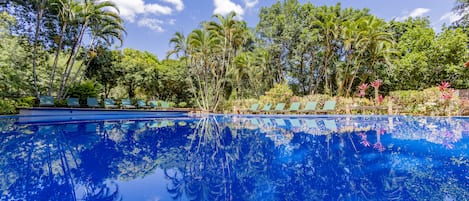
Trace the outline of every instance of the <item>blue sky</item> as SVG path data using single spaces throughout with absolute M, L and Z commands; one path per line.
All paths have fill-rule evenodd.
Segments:
M 164 59 L 167 51 L 170 49 L 169 40 L 177 30 L 186 34 L 199 26 L 200 22 L 210 20 L 214 13 L 219 13 L 224 15 L 232 11 L 237 12 L 240 17 L 247 22 L 249 27 L 256 27 L 258 20 L 258 12 L 261 7 L 267 7 L 278 1 L 276 0 L 110 0 L 116 3 L 120 11 L 120 15 L 124 19 L 128 34 L 125 39 L 123 47 L 132 48 L 151 52 L 157 55 L 159 59 Z M 414 17 L 419 16 L 429 16 L 433 26 L 438 32 L 443 24 L 447 24 L 457 19 L 457 15 L 451 11 L 455 3 L 455 0 L 300 0 L 301 4 L 309 1 L 315 5 L 334 5 L 339 2 L 343 8 L 347 7 L 360 8 L 369 8 L 370 12 L 381 18 L 388 20 L 394 19 L 399 20 L 403 20 L 410 16 Z

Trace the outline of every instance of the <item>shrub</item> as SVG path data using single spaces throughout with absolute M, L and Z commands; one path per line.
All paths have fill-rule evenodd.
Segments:
M 0 115 L 16 114 L 17 113 L 15 101 L 8 99 L 0 99 Z
M 98 97 L 101 88 L 99 84 L 91 80 L 88 80 L 70 87 L 68 94 L 69 97 L 75 97 L 79 98 L 80 102 L 80 104 L 86 104 L 86 98 L 89 97 Z
M 454 97 L 450 100 L 445 100 L 441 97 L 441 93 L 437 86 L 432 88 L 427 89 L 420 91 L 413 90 L 405 91 L 395 91 L 390 93 L 396 105 L 400 106 L 406 112 L 413 115 L 456 115 L 460 108 L 460 100 L 458 97 Z
M 260 97 L 260 102 L 264 104 L 267 103 L 271 103 L 274 105 L 278 103 L 283 102 L 285 103 L 288 102 L 293 95 L 293 91 L 290 89 L 288 84 L 275 84 L 273 88 L 266 92 L 265 95 Z
M 177 105 L 182 108 L 183 108 L 187 107 L 187 103 L 185 102 L 181 102 Z
M 35 99 L 37 98 L 30 96 L 32 97 L 24 97 L 17 99 L 16 103 L 16 107 L 33 107 L 35 104 L 37 100 Z

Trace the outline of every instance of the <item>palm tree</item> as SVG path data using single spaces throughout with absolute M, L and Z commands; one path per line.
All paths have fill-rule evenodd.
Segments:
M 173 37 L 173 38 L 170 39 L 170 44 L 174 44 L 174 48 L 171 50 L 167 52 L 167 60 L 171 55 L 176 54 L 176 57 L 179 57 L 179 55 L 181 52 L 183 57 L 187 57 L 188 53 L 188 46 L 189 41 L 185 38 L 184 34 L 180 32 L 176 32 Z
M 121 24 L 123 21 L 115 11 L 119 12 L 118 11 L 117 6 L 110 1 L 85 0 L 80 3 L 78 8 L 79 24 L 80 28 L 78 34 L 75 36 L 73 44 L 71 49 L 70 54 L 65 67 L 66 67 L 62 75 L 60 87 L 57 96 L 60 98 L 64 98 L 66 94 L 64 92 L 73 67 L 75 63 L 78 53 L 82 45 L 82 40 L 84 35 L 87 30 L 95 24 L 98 24 L 104 22 L 114 22 L 117 24 Z
M 360 25 L 364 28 L 363 37 L 358 41 L 357 46 L 360 47 L 365 47 L 368 59 L 366 63 L 368 68 L 368 72 L 367 76 L 375 76 L 375 72 L 376 62 L 383 61 L 390 65 L 388 57 L 392 52 L 392 48 L 391 48 L 394 43 L 391 33 L 385 31 L 384 28 L 385 22 L 382 20 L 374 16 L 367 16 L 364 21 L 360 21 L 364 24 Z
M 457 12 L 461 17 L 461 18 L 453 23 L 457 26 L 466 27 L 468 26 L 469 18 L 468 9 L 469 11 L 469 0 L 456 0 L 456 3 L 454 9 L 453 7 L 453 11 Z
M 52 7 L 56 7 L 58 11 L 59 22 L 61 23 L 61 31 L 58 37 L 59 37 L 57 43 L 57 47 L 51 73 L 50 74 L 49 86 L 48 95 L 50 96 L 52 92 L 53 88 L 54 79 L 61 50 L 62 50 L 63 42 L 64 35 L 70 23 L 71 24 L 75 19 L 75 11 L 78 5 L 78 3 L 72 0 L 59 0 L 56 2 L 52 2 Z
M 39 98 L 39 95 L 37 83 L 37 75 L 36 71 L 37 67 L 37 50 L 39 43 L 39 37 L 41 30 L 42 19 L 43 17 L 44 11 L 48 2 L 48 0 L 35 0 L 34 3 L 35 3 L 37 8 L 36 19 L 36 25 L 34 38 L 33 55 L 33 74 L 34 86 L 35 94 L 36 98 Z
M 197 103 L 203 110 L 212 110 L 217 108 L 220 98 L 220 89 L 222 77 L 219 73 L 221 69 L 217 69 L 217 64 L 220 59 L 216 57 L 219 50 L 219 38 L 215 36 L 212 32 L 202 29 L 196 29 L 190 34 L 188 39 L 191 51 L 190 60 L 191 64 L 190 65 L 191 84 L 193 89 L 194 97 L 196 97 Z M 193 86 L 196 81 L 197 87 Z
M 335 54 L 336 48 L 335 42 L 338 38 L 341 31 L 338 14 L 340 10 L 340 6 L 338 5 L 334 7 L 323 6 L 318 9 L 317 18 L 312 23 L 315 28 L 318 32 L 319 40 L 322 45 L 323 53 L 323 65 L 321 78 L 322 76 L 324 79 L 325 85 L 325 90 L 326 94 L 332 94 L 329 78 L 329 72 L 333 70 L 331 66 L 332 60 Z M 319 84 L 320 79 L 317 79 L 316 88 Z M 317 37 L 316 35 L 312 37 Z
M 120 18 L 115 20 L 108 18 L 104 18 L 102 22 L 94 23 L 90 26 L 90 46 L 86 65 L 83 71 L 87 70 L 92 60 L 96 55 L 97 51 L 96 51 L 95 47 L 101 44 L 105 47 L 108 47 L 115 43 L 114 39 L 119 41 L 120 46 L 122 47 L 124 34 L 126 34 L 125 27 L 123 26 L 123 22 Z M 74 78 L 71 80 L 73 84 L 76 80 L 77 76 L 80 74 L 83 63 L 82 63 L 75 74 Z M 83 72 L 78 84 L 84 76 Z

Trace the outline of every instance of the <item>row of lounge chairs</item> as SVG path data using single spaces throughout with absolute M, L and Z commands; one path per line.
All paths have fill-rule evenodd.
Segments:
M 301 105 L 301 103 L 299 102 L 295 102 L 291 103 L 289 108 L 285 109 L 286 104 L 284 103 L 278 103 L 272 111 L 272 104 L 270 103 L 265 104 L 262 109 L 259 109 L 260 105 L 259 103 L 252 104 L 250 108 L 246 110 L 242 110 L 241 112 L 245 114 L 247 113 L 256 114 L 280 114 L 293 113 L 306 114 L 327 113 L 336 111 L 336 101 L 334 100 L 329 100 L 324 102 L 324 105 L 322 109 L 318 109 L 316 108 L 318 104 L 318 103 L 314 101 L 307 102 L 304 108 L 300 109 Z
M 157 109 L 155 108 L 169 109 L 170 107 L 169 103 L 165 101 L 160 101 L 160 105 L 158 103 L 159 101 L 148 101 L 148 103 L 143 100 L 137 100 L 137 105 L 133 105 L 130 99 L 122 99 L 121 101 L 120 108 L 124 109 L 151 109 L 149 108 Z M 54 101 L 54 97 L 50 96 L 41 96 L 39 106 L 42 107 L 46 107 L 55 106 Z M 86 103 L 85 107 L 94 108 L 98 108 L 102 106 L 99 103 L 97 98 L 88 97 Z M 104 108 L 108 108 L 110 109 L 115 108 L 119 108 L 119 107 L 113 99 L 104 99 L 103 104 Z M 67 107 L 82 107 L 79 102 L 79 98 L 67 98 Z

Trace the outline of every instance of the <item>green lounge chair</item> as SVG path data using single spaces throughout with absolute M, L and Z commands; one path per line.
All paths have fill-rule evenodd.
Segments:
M 101 107 L 100 106 L 98 102 L 97 98 L 88 97 L 87 100 L 87 106 L 93 108 Z
M 336 101 L 334 100 L 328 100 L 330 101 L 325 101 L 323 108 L 319 110 L 317 110 L 314 112 L 321 113 L 326 113 L 333 112 L 337 109 L 335 108 L 336 106 Z
M 306 107 L 300 110 L 297 111 L 300 113 L 312 113 L 316 111 L 317 102 L 313 101 L 309 101 L 311 102 L 306 102 L 308 103 L 304 106 Z
M 312 119 L 305 119 L 304 121 L 305 129 L 305 133 L 316 135 L 318 135 L 322 133 L 320 128 L 317 123 L 316 120 Z
M 287 126 L 285 120 L 281 118 L 275 118 L 275 122 L 276 126 L 282 127 L 286 127 Z
M 39 106 L 41 107 L 54 106 L 54 97 L 50 96 L 42 96 L 38 99 L 40 100 Z
M 149 101 L 149 107 L 152 108 L 156 109 L 158 106 L 158 101 Z
M 67 106 L 70 107 L 80 107 L 79 100 L 78 98 L 67 98 Z
M 170 108 L 169 103 L 170 102 L 162 101 L 161 104 L 161 108 L 164 109 L 169 109 Z
M 144 100 L 138 100 L 137 103 L 137 107 L 140 108 L 146 108 L 147 109 L 151 107 L 149 106 L 148 106 Z
M 104 107 L 107 108 L 116 108 L 119 106 L 115 105 L 115 103 L 113 99 L 112 99 L 104 99 Z
M 336 132 L 338 130 L 337 125 L 335 120 L 323 120 L 326 130 L 327 128 L 329 131 Z
M 266 103 L 260 111 L 260 113 L 266 114 L 271 111 L 272 104 L 271 103 L 267 103 L 267 105 Z
M 132 104 L 130 100 L 131 99 L 123 99 L 122 98 L 121 103 L 122 108 L 127 109 L 134 109 L 137 107 L 133 105 Z
M 293 102 L 292 104 L 291 102 L 289 109 L 283 111 L 283 113 L 289 113 L 298 112 L 301 105 L 301 103 L 299 102 Z
M 290 124 L 292 128 L 302 128 L 303 126 L 301 124 L 299 119 L 289 119 Z
M 276 113 L 284 113 L 285 107 L 286 104 L 284 103 L 278 103 L 275 107 L 273 111 L 271 112 Z
M 247 112 L 251 113 L 255 113 L 258 112 L 259 104 L 260 103 L 255 103 L 253 104 L 252 104 L 250 108 L 245 110 L 240 111 L 243 113 L 243 114 Z

